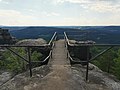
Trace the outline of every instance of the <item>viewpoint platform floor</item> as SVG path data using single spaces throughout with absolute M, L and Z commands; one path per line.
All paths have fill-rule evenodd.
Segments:
M 69 65 L 70 64 L 68 59 L 67 58 L 67 49 L 66 49 L 64 40 L 59 40 L 55 42 L 55 46 L 53 50 L 52 59 L 50 62 L 51 65 Z
M 70 66 L 70 63 L 68 59 L 67 58 L 67 51 L 65 47 L 65 41 L 63 40 L 59 40 L 55 42 L 55 46 L 53 50 L 52 60 L 51 58 L 49 65 L 51 65 L 52 70 L 53 71 L 46 76 L 48 77 L 43 78 L 42 83 L 40 87 L 41 87 L 41 90 L 79 90 L 80 87 L 81 89 L 82 90 L 82 87 L 79 85 L 77 85 L 79 87 L 73 87 L 76 86 L 75 83 L 74 83 L 70 81 L 75 80 L 71 77 L 73 77 L 72 74 Z
M 87 82 L 85 81 L 86 69 L 80 65 L 73 65 L 71 66 L 69 61 L 67 58 L 67 51 L 65 47 L 65 41 L 63 40 L 57 40 L 59 41 L 55 41 L 55 46 L 53 50 L 52 58 L 49 61 L 48 65 L 45 65 L 32 69 L 33 73 L 33 76 L 31 77 L 29 77 L 29 71 L 25 72 L 26 73 L 22 73 L 18 75 L 17 75 L 6 83 L 0 87 L 0 90 L 120 90 L 120 82 L 116 81 L 117 80 L 113 78 L 107 74 L 103 72 L 97 67 L 91 64 L 88 66 L 92 69 L 90 70 L 89 71 L 89 82 Z

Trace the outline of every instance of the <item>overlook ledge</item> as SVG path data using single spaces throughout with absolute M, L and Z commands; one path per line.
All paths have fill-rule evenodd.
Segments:
M 120 88 L 120 84 L 119 80 L 115 79 L 113 76 L 106 73 L 102 71 L 94 65 L 90 64 L 89 69 L 89 82 L 86 82 L 85 79 L 85 67 L 84 67 L 80 65 L 75 65 L 71 66 L 69 61 L 67 57 L 67 49 L 66 51 L 64 40 L 59 40 L 55 42 L 55 48 L 54 46 L 52 57 L 49 61 L 48 65 L 40 66 L 42 67 L 33 68 L 33 75 L 30 79 L 29 75 L 29 71 L 22 73 L 16 76 L 4 84 L 5 85 L 0 86 L 0 90 L 119 90 Z

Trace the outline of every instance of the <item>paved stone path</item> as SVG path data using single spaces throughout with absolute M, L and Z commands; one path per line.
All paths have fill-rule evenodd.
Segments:
M 64 40 L 58 40 L 57 42 L 56 40 L 55 46 L 53 50 L 52 61 L 51 59 L 50 63 L 52 66 L 55 65 L 69 65 L 69 60 L 67 58 L 67 51 L 65 47 L 65 43 Z
M 82 87 L 79 87 L 80 85 L 75 84 L 77 83 L 73 83 L 74 81 L 73 82 L 71 81 L 75 79 L 71 78 L 73 77 L 72 74 L 70 67 L 70 64 L 68 59 L 67 58 L 67 51 L 65 47 L 65 43 L 64 40 L 58 40 L 57 42 L 56 40 L 55 47 L 53 50 L 53 55 L 51 60 L 48 65 L 51 65 L 52 69 L 52 72 L 47 75 L 47 77 L 43 78 L 42 83 L 41 85 L 40 83 L 41 90 L 79 90 L 79 88 L 81 88 L 81 90 L 83 90 Z M 74 87 L 77 85 L 78 87 Z

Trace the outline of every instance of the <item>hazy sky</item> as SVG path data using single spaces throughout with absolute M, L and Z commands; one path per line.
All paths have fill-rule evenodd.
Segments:
M 39 25 L 43 26 L 44 25 L 48 26 L 51 25 L 55 26 L 56 25 L 63 25 L 61 26 L 68 25 L 120 25 L 120 0 L 0 0 L 0 25 Z

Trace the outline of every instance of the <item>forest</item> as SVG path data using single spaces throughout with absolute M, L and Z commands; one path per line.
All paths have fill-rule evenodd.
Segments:
M 97 66 L 103 71 L 114 75 L 119 79 L 120 79 L 120 50 L 117 46 L 117 49 L 116 47 L 108 51 L 104 54 L 99 57 L 91 62 L 92 63 Z M 3 51 L 5 52 L 0 52 L 1 57 L 0 58 L 0 66 L 1 70 L 8 71 L 9 71 L 16 74 L 26 71 L 28 69 L 27 64 L 27 63 L 17 56 L 12 53 L 8 50 Z M 33 53 L 32 51 L 31 59 L 35 61 L 41 60 L 39 59 L 43 56 L 42 55 L 40 52 L 34 51 Z M 98 53 L 105 49 L 105 47 L 95 47 L 91 48 L 92 57 L 93 56 L 94 56 Z M 25 48 L 11 48 L 17 52 L 19 52 L 20 55 L 23 56 L 27 58 L 26 52 Z
M 116 47 L 108 51 L 102 55 L 100 56 L 96 59 L 92 61 L 92 63 L 100 68 L 101 70 L 114 75 L 119 79 L 120 79 L 120 48 Z M 106 48 L 101 47 L 93 47 L 91 50 L 93 56 L 97 53 L 102 52 L 100 51 Z
M 0 60 L 0 66 L 1 70 L 6 71 L 7 71 L 17 74 L 27 70 L 28 68 L 28 63 L 26 62 L 22 59 L 14 54 L 10 51 L 6 49 L 4 51 L 0 52 L 0 57 L 1 55 Z M 12 48 L 12 50 L 13 50 L 23 57 L 27 59 L 28 58 L 26 48 Z M 40 57 L 41 59 L 43 55 L 39 52 L 35 51 L 34 50 L 31 54 L 31 59 L 32 61 L 36 61 L 41 60 Z

